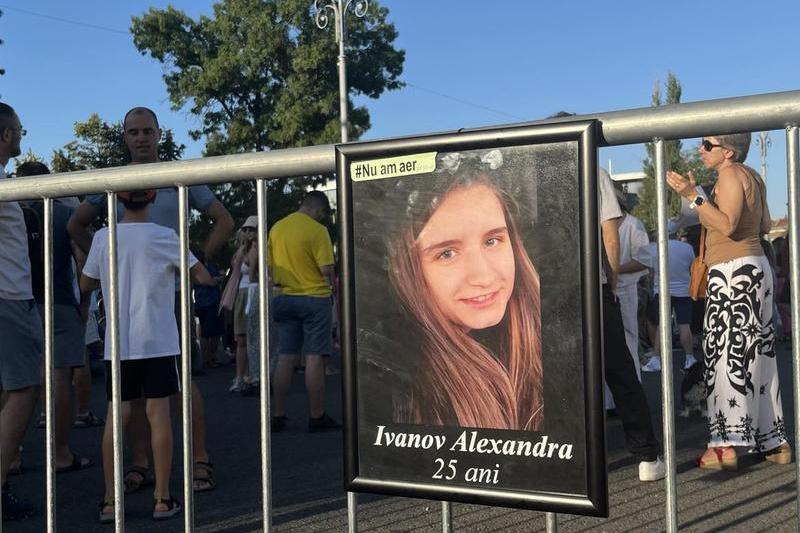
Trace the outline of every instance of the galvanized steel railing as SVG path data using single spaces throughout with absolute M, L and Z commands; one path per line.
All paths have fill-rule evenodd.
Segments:
M 114 440 L 115 526 L 117 532 L 124 532 L 124 502 L 122 486 L 122 442 L 120 412 L 116 213 L 116 191 L 177 186 L 179 193 L 181 264 L 181 350 L 185 354 L 190 352 L 187 186 L 256 179 L 259 235 L 266 234 L 266 180 L 272 178 L 333 173 L 335 169 L 335 152 L 333 144 L 310 147 L 87 171 L 5 180 L 0 183 L 0 201 L 44 198 L 45 224 L 45 359 L 47 470 L 47 532 L 55 532 L 55 463 L 54 456 L 52 266 L 52 198 L 107 192 L 109 220 L 109 274 L 111 286 L 107 299 L 112 360 L 112 423 Z M 628 110 L 525 123 L 532 124 L 575 120 L 598 119 L 600 126 L 600 145 L 607 146 L 654 142 L 656 149 L 656 178 L 660 283 L 659 309 L 661 324 L 668 324 L 670 311 L 668 283 L 668 246 L 664 140 L 751 131 L 786 129 L 789 208 L 789 226 L 792 325 L 793 331 L 800 331 L 800 215 L 798 183 L 800 168 L 798 130 L 800 123 L 800 91 L 785 92 Z M 666 467 L 666 531 L 677 532 L 677 508 L 671 341 L 668 328 L 661 328 L 664 452 Z M 184 472 L 185 531 L 193 531 L 192 450 L 190 357 L 182 359 L 183 468 Z M 270 396 L 261 387 L 262 492 L 263 531 L 271 532 Z M 259 268 L 259 305 L 261 384 L 269 384 L 267 271 Z M 800 399 L 800 342 L 792 345 L 794 397 Z M 350 531 L 357 531 L 356 495 L 348 493 L 348 522 Z M 449 502 L 442 502 L 442 531 L 452 531 L 452 510 Z M 258 253 L 261 266 L 266 262 L 266 239 L 258 239 Z M 557 531 L 557 515 L 546 513 L 547 531 Z M 795 409 L 795 441 L 800 443 L 800 409 Z M 800 480 L 800 462 L 796 462 L 797 474 Z M 797 512 L 800 517 L 800 495 L 797 501 Z

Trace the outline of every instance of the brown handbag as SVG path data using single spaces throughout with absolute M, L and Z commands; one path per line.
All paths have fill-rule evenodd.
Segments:
M 690 268 L 689 295 L 694 301 L 705 298 L 706 296 L 708 268 L 704 261 L 706 228 L 701 227 L 699 252 L 699 256 L 693 260 Z

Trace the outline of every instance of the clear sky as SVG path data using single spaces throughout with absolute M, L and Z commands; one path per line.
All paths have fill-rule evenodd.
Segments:
M 800 71 L 797 64 L 799 3 L 795 0 L 767 2 L 718 2 L 564 1 L 560 2 L 436 0 L 384 0 L 399 34 L 397 46 L 405 50 L 404 89 L 385 94 L 379 101 L 367 100 L 373 126 L 364 138 L 388 137 L 539 119 L 560 110 L 589 113 L 648 106 L 655 82 L 673 71 L 683 83 L 683 102 L 800 89 Z M 64 0 L 0 0 L 0 39 L 0 67 L 7 69 L 0 81 L 0 98 L 16 108 L 28 133 L 22 146 L 48 159 L 53 150 L 72 140 L 72 125 L 96 112 L 107 121 L 119 120 L 127 109 L 138 104 L 154 108 L 164 126 L 172 129 L 188 147 L 185 157 L 200 157 L 203 145 L 190 140 L 186 132 L 198 124 L 185 110 L 171 111 L 162 79 L 162 65 L 136 52 L 129 32 L 130 18 L 153 8 L 171 4 L 192 16 L 211 13 L 211 0 L 146 1 Z M 769 201 L 774 219 L 786 213 L 785 132 L 772 132 L 768 158 Z M 614 172 L 641 170 L 644 146 L 601 149 L 601 165 L 611 160 Z M 759 148 L 754 141 L 748 163 L 760 170 Z M 684 146 L 696 147 L 697 139 L 690 139 Z

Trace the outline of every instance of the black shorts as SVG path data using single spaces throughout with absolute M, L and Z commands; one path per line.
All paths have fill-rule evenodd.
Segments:
M 156 399 L 171 396 L 180 390 L 177 363 L 177 356 L 167 356 L 161 357 L 121 361 L 121 401 L 129 401 L 142 398 Z M 111 361 L 105 359 L 107 401 L 112 401 Z

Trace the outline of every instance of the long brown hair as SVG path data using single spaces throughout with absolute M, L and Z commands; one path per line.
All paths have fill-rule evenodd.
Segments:
M 504 317 L 499 325 L 500 339 L 493 351 L 451 322 L 433 300 L 423 296 L 430 292 L 424 278 L 416 238 L 441 202 L 434 201 L 419 218 L 401 229 L 399 235 L 388 244 L 390 281 L 408 316 L 419 326 L 421 359 L 418 372 L 413 376 L 406 392 L 394 400 L 396 422 L 474 427 L 535 430 L 540 428 L 543 417 L 543 395 L 540 326 L 540 296 L 539 277 L 526 251 L 515 221 L 516 206 L 512 198 L 502 191 L 483 173 L 474 177 L 458 177 L 441 197 L 458 188 L 486 185 L 495 193 L 503 208 L 515 260 L 515 283 Z

